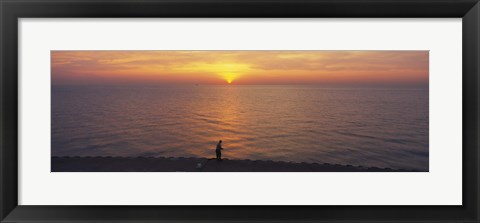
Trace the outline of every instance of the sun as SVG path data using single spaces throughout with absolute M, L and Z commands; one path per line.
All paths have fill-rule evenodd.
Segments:
M 249 70 L 249 65 L 247 64 L 228 62 L 230 63 L 224 63 L 210 64 L 208 68 L 212 71 L 218 74 L 222 79 L 226 81 L 227 84 L 232 84 L 234 80 L 235 80 L 240 76 Z
M 236 75 L 231 73 L 227 74 L 224 75 L 225 80 L 227 83 L 228 84 L 232 84 L 233 80 L 236 78 Z
M 238 79 L 243 75 L 247 74 L 250 70 L 250 64 L 242 63 L 238 63 L 231 61 L 220 61 L 222 62 L 210 63 L 205 63 L 197 64 L 194 68 L 195 71 L 205 71 L 212 74 L 216 74 L 222 80 L 226 82 L 226 84 L 231 84 Z

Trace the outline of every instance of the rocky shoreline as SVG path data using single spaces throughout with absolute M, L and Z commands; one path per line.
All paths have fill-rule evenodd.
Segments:
M 417 172 L 410 170 L 370 167 L 332 164 L 325 163 L 321 164 L 313 163 L 301 163 L 276 161 L 250 160 L 236 160 L 224 159 L 220 161 L 212 158 L 195 158 L 173 157 L 111 157 L 107 156 L 103 157 L 80 157 L 52 157 L 51 162 L 51 171 L 54 172 Z

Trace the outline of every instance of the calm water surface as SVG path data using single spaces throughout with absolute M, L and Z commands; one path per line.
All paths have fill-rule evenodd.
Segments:
M 428 89 L 361 89 L 323 88 L 312 86 L 53 86 L 52 91 L 52 156 L 153 156 L 176 157 L 214 157 L 215 144 L 221 138 L 224 142 L 224 158 L 243 159 L 326 163 L 412 169 L 428 171 L 429 150 L 428 143 Z

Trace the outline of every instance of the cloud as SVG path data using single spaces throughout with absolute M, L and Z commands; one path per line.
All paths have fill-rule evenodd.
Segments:
M 406 79 L 428 81 L 428 51 L 51 51 L 53 80 L 60 79 L 65 81 L 79 79 L 97 78 L 101 76 L 103 80 L 110 78 L 113 82 L 121 78 L 142 78 L 155 76 L 162 77 L 162 81 L 168 81 L 168 76 L 182 76 L 184 80 L 190 80 L 198 81 L 226 76 L 234 76 L 239 79 L 248 77 L 253 84 L 255 77 L 263 81 L 267 78 L 282 79 L 286 80 L 311 81 L 331 80 L 338 76 L 338 81 L 350 77 L 374 81 L 383 80 L 393 81 Z

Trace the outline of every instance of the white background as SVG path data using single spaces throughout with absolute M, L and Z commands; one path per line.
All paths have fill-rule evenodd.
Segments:
M 19 128 L 19 205 L 125 205 L 236 204 L 279 205 L 284 204 L 361 205 L 461 205 L 462 98 L 462 58 L 461 19 L 20 19 L 19 24 Z M 430 172 L 422 173 L 50 173 L 50 50 L 430 50 Z

